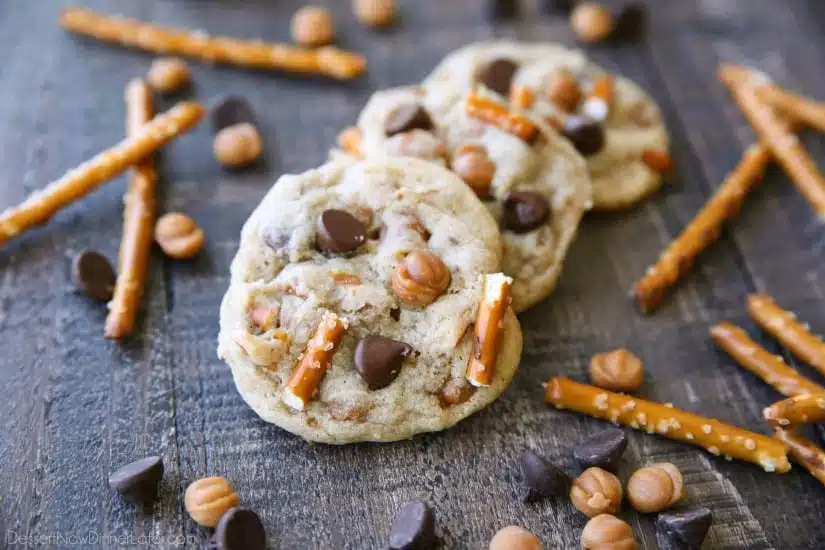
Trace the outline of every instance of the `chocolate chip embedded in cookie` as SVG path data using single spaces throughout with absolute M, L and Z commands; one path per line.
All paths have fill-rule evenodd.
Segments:
M 601 151 L 605 143 L 604 131 L 601 124 L 588 118 L 581 116 L 571 116 L 563 123 L 562 133 L 575 147 L 582 155 L 587 156 L 595 155 Z
M 364 224 L 348 212 L 336 209 L 330 209 L 325 211 L 318 217 L 316 229 L 316 241 L 319 249 L 325 252 L 336 253 L 345 253 L 353 251 L 366 242 L 366 229 Z
M 418 129 L 427 131 L 433 129 L 433 122 L 429 114 L 421 105 L 414 103 L 405 103 L 399 105 L 388 114 L 385 124 L 385 132 L 388 138 L 397 134 L 407 132 Z
M 504 227 L 516 233 L 527 233 L 539 227 L 547 221 L 550 215 L 550 207 L 545 197 L 539 193 L 528 191 L 515 191 L 508 194 L 503 204 L 504 212 L 503 217 Z
M 355 350 L 354 358 L 356 369 L 371 391 L 386 387 L 398 376 L 405 358 L 409 356 L 413 351 L 412 347 L 403 342 L 375 335 L 371 335 L 358 341 Z
M 498 93 L 503 96 L 507 96 L 514 76 L 518 69 L 518 65 L 510 59 L 503 58 L 492 61 L 484 67 L 479 75 L 479 82 L 490 90 Z

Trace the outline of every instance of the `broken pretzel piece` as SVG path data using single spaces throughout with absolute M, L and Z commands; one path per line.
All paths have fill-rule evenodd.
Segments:
M 792 429 L 804 424 L 808 424 L 825 422 L 825 394 L 801 394 L 779 401 L 764 409 L 763 414 L 766 421 L 775 428 Z
M 757 85 L 755 90 L 757 97 L 765 103 L 778 110 L 790 118 L 808 125 L 820 131 L 825 133 L 825 103 L 819 102 L 809 98 L 789 91 L 771 82 Z
M 519 109 L 527 109 L 531 108 L 534 102 L 535 98 L 533 91 L 529 87 L 519 84 L 513 84 L 510 89 L 510 98 L 509 96 L 510 103 Z
M 193 102 L 184 102 L 148 122 L 139 131 L 72 170 L 42 190 L 34 193 L 18 206 L 10 208 L 0 214 L 0 245 L 28 229 L 45 222 L 57 211 L 94 190 L 105 182 L 117 176 L 130 167 L 138 163 L 195 125 L 202 117 L 205 111 L 200 104 Z
M 656 262 L 634 286 L 633 291 L 640 309 L 647 314 L 658 307 L 667 292 L 689 269 L 698 255 L 715 240 L 721 231 L 721 225 L 738 211 L 744 199 L 760 180 L 771 157 L 769 150 L 760 144 L 749 147 L 739 164 L 727 177 L 704 206 L 665 250 Z
M 512 112 L 493 100 L 472 93 L 467 97 L 466 110 L 467 115 L 497 127 L 504 131 L 517 137 L 528 143 L 533 143 L 538 136 L 538 127 L 526 117 Z
M 710 333 L 714 341 L 744 368 L 757 376 L 783 395 L 788 397 L 803 394 L 816 394 L 825 393 L 825 388 L 803 376 L 786 364 L 781 357 L 772 354 L 752 340 L 745 331 L 729 322 L 722 322 L 711 328 Z
M 604 390 L 598 387 L 574 382 L 565 377 L 554 377 L 549 379 L 545 387 L 545 400 L 560 409 L 570 409 L 600 419 L 609 420 L 615 423 L 700 447 L 715 455 L 735 458 L 760 465 L 766 472 L 787 472 L 790 468 L 785 447 L 782 443 L 769 437 L 724 423 L 717 420 L 700 416 L 665 405 Z
M 504 317 L 511 301 L 510 290 L 512 279 L 500 273 L 485 275 L 483 296 L 474 326 L 473 349 L 466 372 L 466 377 L 470 384 L 476 387 L 488 387 L 492 384 L 498 353 L 498 345 Z
M 315 333 L 308 343 L 306 349 L 284 390 L 283 401 L 290 407 L 297 410 L 304 410 L 306 406 L 317 394 L 321 382 L 323 378 L 346 328 L 346 322 L 335 314 L 331 312 L 326 312 L 317 328 Z
M 61 25 L 66 30 L 106 42 L 165 55 L 177 55 L 197 58 L 209 63 L 220 63 L 250 68 L 275 70 L 303 74 L 317 74 L 341 80 L 354 79 L 366 71 L 366 61 L 361 55 L 331 47 L 309 49 L 280 44 L 271 44 L 260 41 L 246 41 L 222 36 L 210 36 L 202 31 L 168 28 L 128 18 L 107 16 L 85 8 L 69 7 L 61 13 Z
M 825 485 L 825 451 L 803 436 L 799 434 L 783 430 L 777 430 L 774 437 L 785 444 L 792 459 L 803 467 L 814 477 Z
M 798 321 L 793 313 L 785 310 L 776 304 L 768 295 L 750 295 L 747 302 L 747 309 L 754 320 L 767 332 L 773 336 L 796 356 L 812 366 L 825 376 L 825 342 L 810 331 L 808 326 Z

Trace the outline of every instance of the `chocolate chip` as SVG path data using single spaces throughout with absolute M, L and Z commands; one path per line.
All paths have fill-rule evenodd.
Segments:
M 334 209 L 325 210 L 318 218 L 316 230 L 316 243 L 319 249 L 325 252 L 340 253 L 350 252 L 356 249 L 366 241 L 366 228 L 359 220 L 346 211 Z
M 239 96 L 227 96 L 214 103 L 210 111 L 210 116 L 213 132 L 217 133 L 221 130 L 227 127 L 242 123 L 247 123 L 255 125 L 255 118 L 250 104 L 243 98 Z
M 103 255 L 92 251 L 84 251 L 75 257 L 73 264 L 73 276 L 75 283 L 86 295 L 95 300 L 108 301 L 112 298 L 116 279 L 116 275 L 114 269 L 108 260 Z
M 126 465 L 109 475 L 109 487 L 118 492 L 127 500 L 134 502 L 151 502 L 156 498 L 158 485 L 163 476 L 164 468 L 161 456 L 149 456 Z
M 540 226 L 548 220 L 550 213 L 550 207 L 545 197 L 538 193 L 530 191 L 515 191 L 508 194 L 503 204 L 503 223 L 505 228 L 517 233 L 526 233 Z
M 577 116 L 572 116 L 567 119 L 562 130 L 562 134 L 571 141 L 575 148 L 584 156 L 589 156 L 598 153 L 603 148 L 605 140 L 604 131 L 600 124 L 585 117 Z
M 526 450 L 521 455 L 520 462 L 524 483 L 527 489 L 523 502 L 534 502 L 542 499 L 566 494 L 569 488 L 571 479 L 563 470 L 549 463 L 541 457 L 530 450 Z
M 435 547 L 435 523 L 433 511 L 427 504 L 421 501 L 410 501 L 404 505 L 394 518 L 391 528 L 389 546 L 391 550 L 430 550 Z
M 401 312 L 401 308 L 393 307 L 395 308 L 391 308 L 389 313 L 391 318 L 395 321 L 400 321 Z
M 574 458 L 583 470 L 592 467 L 597 467 L 615 473 L 622 455 L 627 447 L 627 440 L 626 433 L 619 429 L 609 429 L 585 438 L 574 447 Z
M 711 524 L 713 513 L 707 508 L 701 506 L 678 511 L 661 513 L 656 520 L 657 537 L 661 550 L 699 550 Z
M 412 353 L 413 348 L 406 343 L 376 335 L 371 335 L 358 341 L 354 354 L 354 359 L 357 372 L 367 384 L 370 390 L 376 390 L 387 386 L 394 381 L 400 372 L 404 359 Z
M 553 14 L 569 15 L 575 6 L 577 0 L 540 0 L 539 6 L 540 12 L 546 15 L 555 15 Z
M 518 0 L 487 0 L 487 14 L 490 21 L 494 22 L 499 20 L 515 18 L 518 13 Z
M 478 80 L 487 88 L 492 91 L 496 92 L 503 96 L 507 97 L 509 94 L 511 83 L 515 74 L 518 69 L 518 65 L 513 60 L 501 58 L 490 62 L 483 70 Z
M 646 8 L 644 4 L 640 2 L 629 2 L 623 6 L 615 18 L 615 28 L 610 40 L 621 42 L 637 42 L 643 39 L 647 30 L 648 16 Z
M 385 133 L 387 137 L 417 129 L 428 131 L 434 129 L 434 123 L 428 112 L 421 105 L 411 102 L 401 104 L 395 107 L 389 114 L 385 122 Z
M 231 508 L 224 513 L 216 526 L 214 535 L 210 540 L 210 549 L 219 550 L 266 550 L 266 533 L 261 520 L 254 511 L 243 508 Z

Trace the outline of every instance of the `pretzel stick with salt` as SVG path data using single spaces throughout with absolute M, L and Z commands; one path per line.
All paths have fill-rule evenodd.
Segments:
M 135 134 L 129 136 L 113 147 L 102 152 L 69 172 L 40 191 L 35 192 L 19 205 L 8 209 L 0 214 L 0 245 L 32 227 L 44 223 L 57 211 L 94 190 L 102 184 L 120 174 L 130 167 L 138 163 L 198 123 L 205 111 L 199 103 L 184 102 L 151 120 Z
M 282 398 L 285 404 L 296 410 L 304 410 L 309 403 L 317 396 L 319 388 L 347 326 L 347 322 L 328 310 L 323 316 L 313 336 L 309 341 L 305 351 L 290 378 L 284 390 Z
M 818 423 L 825 422 L 825 394 L 800 394 L 777 402 L 764 409 L 763 414 L 766 421 L 775 428 L 792 429 L 804 424 Z
M 475 387 L 489 387 L 493 382 L 498 355 L 500 335 L 504 316 L 511 302 L 510 291 L 512 279 L 500 273 L 484 275 L 484 285 L 482 301 L 479 306 L 476 321 L 474 325 L 473 352 L 469 360 L 465 376 L 471 385 Z
M 804 123 L 820 131 L 825 133 L 825 104 L 787 90 L 771 82 L 767 82 L 756 87 L 756 94 L 759 99 L 791 118 Z
M 810 331 L 808 326 L 798 321 L 795 314 L 785 310 L 776 304 L 768 295 L 750 295 L 747 302 L 747 308 L 752 318 L 767 332 L 773 336 L 796 356 L 812 366 L 825 376 L 825 342 Z
M 113 44 L 140 49 L 158 54 L 186 56 L 199 59 L 208 63 L 219 63 L 257 69 L 277 70 L 302 74 L 317 74 L 341 80 L 354 79 L 366 71 L 366 61 L 361 55 L 331 47 L 308 49 L 281 44 L 271 44 L 260 41 L 247 41 L 221 36 L 210 36 L 201 31 L 160 27 L 153 24 L 127 18 L 108 16 L 86 8 L 68 7 L 61 13 L 61 26 L 68 31 Z
M 505 107 L 493 100 L 472 93 L 467 97 L 466 108 L 467 115 L 483 122 L 497 127 L 503 131 L 519 138 L 528 143 L 532 143 L 538 136 L 538 127 L 525 116 L 512 112 Z
M 121 339 L 131 334 L 133 330 L 146 275 L 147 266 L 153 238 L 153 226 L 155 214 L 155 198 L 156 174 L 153 157 L 149 156 L 134 168 L 131 174 L 128 189 L 124 198 L 125 207 L 124 211 L 123 232 L 119 255 L 119 272 L 105 324 L 104 336 L 108 338 Z M 152 94 L 147 84 L 142 79 L 135 79 L 126 86 L 125 99 L 127 114 L 127 135 L 134 136 L 144 124 L 152 118 L 153 110 Z
M 738 362 L 742 367 L 756 375 L 784 396 L 789 397 L 802 394 L 818 394 L 825 393 L 825 388 L 803 376 L 786 364 L 781 357 L 772 354 L 752 340 L 744 330 L 728 322 L 722 322 L 711 328 L 710 333 L 714 341 Z
M 545 400 L 560 409 L 570 409 L 599 419 L 603 419 L 678 441 L 701 447 L 712 454 L 735 458 L 760 465 L 767 472 L 787 472 L 790 468 L 784 444 L 769 437 L 733 426 L 714 419 L 704 417 L 661 404 L 604 390 L 592 385 L 576 383 L 565 377 L 552 377 L 545 386 Z
M 719 79 L 728 87 L 741 110 L 764 144 L 768 147 L 799 190 L 821 218 L 825 218 L 825 178 L 816 165 L 814 161 L 793 133 L 774 112 L 757 97 L 751 77 L 742 75 L 749 73 L 748 69 L 727 65 L 720 68 Z
M 792 459 L 803 467 L 814 477 L 825 485 L 825 451 L 801 435 L 783 430 L 777 430 L 774 437 L 785 444 Z
M 739 164 L 727 177 L 704 206 L 664 251 L 656 262 L 634 286 L 632 291 L 641 310 L 646 313 L 653 311 L 660 304 L 667 292 L 689 269 L 698 255 L 718 237 L 723 223 L 736 214 L 748 193 L 758 184 L 771 157 L 770 151 L 761 144 L 753 144 L 744 154 Z

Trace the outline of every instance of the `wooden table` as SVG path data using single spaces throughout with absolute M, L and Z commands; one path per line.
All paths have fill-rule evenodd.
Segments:
M 217 313 L 241 225 L 278 174 L 306 170 L 321 163 L 338 130 L 352 122 L 371 90 L 420 80 L 443 55 L 467 42 L 501 37 L 572 42 L 565 20 L 537 16 L 531 1 L 520 21 L 492 27 L 484 20 L 480 0 L 402 1 L 401 25 L 394 32 L 370 33 L 356 25 L 345 1 L 326 0 L 336 16 L 341 43 L 369 56 L 370 76 L 350 85 L 193 64 L 196 97 L 205 100 L 227 93 L 243 94 L 254 104 L 267 145 L 266 168 L 230 175 L 215 166 L 207 124 L 163 152 L 161 210 L 183 210 L 205 225 L 208 247 L 194 263 L 173 262 L 155 252 L 138 336 L 121 346 L 101 338 L 105 308 L 76 294 L 70 279 L 70 258 L 89 247 L 115 258 L 119 241 L 124 177 L 59 214 L 51 223 L 0 249 L 0 399 L 4 403 L 0 442 L 0 520 L 8 545 L 28 536 L 48 537 L 42 547 L 68 548 L 92 537 L 89 547 L 198 548 L 207 535 L 185 515 L 181 496 L 188 483 L 206 474 L 229 477 L 245 504 L 261 513 L 274 549 L 383 549 L 393 512 L 407 499 L 422 498 L 433 504 L 446 548 L 480 549 L 502 525 L 519 523 L 540 535 L 547 548 L 575 549 L 585 519 L 565 500 L 523 505 L 516 456 L 530 447 L 573 470 L 571 447 L 582 435 L 603 429 L 605 424 L 545 406 L 540 383 L 556 373 L 583 379 L 591 354 L 624 345 L 643 357 L 649 373 L 641 394 L 764 432 L 759 412 L 778 395 L 715 349 L 707 335 L 709 325 L 724 318 L 741 323 L 767 347 L 790 357 L 748 321 L 743 302 L 750 292 L 766 291 L 821 331 L 825 330 L 825 230 L 779 170 L 771 169 L 764 185 L 747 200 L 741 215 L 655 316 L 639 316 L 625 292 L 731 169 L 754 136 L 714 75 L 719 61 L 747 62 L 766 70 L 792 88 L 824 99 L 825 5 L 808 0 L 663 0 L 653 3 L 651 36 L 643 46 L 593 49 L 593 59 L 639 82 L 662 104 L 679 172 L 665 191 L 635 210 L 610 216 L 589 215 L 570 253 L 559 289 L 550 300 L 522 316 L 526 346 L 520 374 L 499 402 L 448 432 L 390 445 L 313 446 L 259 420 L 235 392 L 228 368 L 216 356 Z M 66 35 L 56 24 L 61 0 L 4 0 L 0 6 L 0 206 L 12 205 L 123 135 L 122 88 L 130 78 L 145 73 L 151 57 Z M 690 502 L 709 506 L 715 515 L 706 549 L 825 548 L 824 488 L 800 468 L 778 476 L 652 436 L 633 433 L 621 472 L 625 479 L 635 467 L 648 462 L 671 460 L 685 472 Z M 160 22 L 240 36 L 286 39 L 290 15 L 302 2 L 282 0 L 86 0 L 88 6 Z M 107 488 L 107 474 L 119 466 L 146 454 L 161 454 L 167 467 L 160 500 L 152 509 L 134 509 Z M 644 549 L 656 549 L 652 518 L 625 511 Z M 815 135 L 804 141 L 825 166 L 825 138 Z

